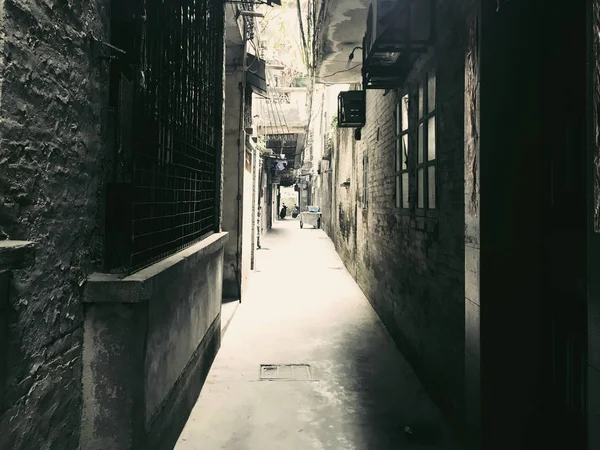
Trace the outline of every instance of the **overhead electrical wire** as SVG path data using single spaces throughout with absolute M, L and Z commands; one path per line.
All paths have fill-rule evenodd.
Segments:
M 358 67 L 362 65 L 362 63 L 359 63 L 347 69 L 340 70 L 333 73 L 332 74 L 321 77 L 321 79 L 323 79 L 331 77 L 336 75 L 340 73 L 347 72 L 353 70 Z

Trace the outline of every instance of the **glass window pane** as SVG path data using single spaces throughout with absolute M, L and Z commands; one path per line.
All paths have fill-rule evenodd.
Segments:
M 417 141 L 418 147 L 418 159 L 417 161 L 420 165 L 420 163 L 424 162 L 424 139 L 423 135 L 424 129 L 424 125 L 420 124 L 418 128 L 418 134 L 417 138 L 418 142 Z
M 395 170 L 396 172 L 401 170 L 402 164 L 402 156 L 401 139 L 397 139 L 395 142 Z
M 409 97 L 410 96 L 406 95 L 402 98 L 401 102 L 402 116 L 402 130 L 407 130 L 408 128 L 408 109 Z
M 424 87 L 422 83 L 419 83 L 418 90 L 418 117 L 420 120 L 423 116 L 423 112 L 424 94 Z
M 395 197 L 396 203 L 396 207 L 399 208 L 401 207 L 402 194 L 401 193 L 401 184 L 400 177 L 398 174 L 395 179 L 396 183 L 395 190 L 396 194 Z
M 436 191 L 435 166 L 429 166 L 428 169 L 428 207 L 431 209 L 435 209 L 436 205 Z
M 425 186 L 425 182 L 424 177 L 425 173 L 423 168 L 419 168 L 417 172 L 417 201 L 418 199 L 417 206 L 419 208 L 424 208 L 425 206 L 424 190 Z
M 402 145 L 401 150 L 402 152 L 400 156 L 401 158 L 401 169 L 399 170 L 403 170 L 407 169 L 408 149 L 408 134 L 404 134 L 401 139 Z
M 434 160 L 436 157 L 436 130 L 435 115 L 429 119 L 428 124 L 428 143 L 427 147 L 428 153 L 428 161 Z
M 431 73 L 429 74 L 428 83 L 428 112 L 432 112 L 435 108 L 436 98 L 436 77 L 435 73 Z
M 407 173 L 403 173 L 402 176 L 402 207 L 404 208 L 408 208 L 409 206 L 409 174 Z

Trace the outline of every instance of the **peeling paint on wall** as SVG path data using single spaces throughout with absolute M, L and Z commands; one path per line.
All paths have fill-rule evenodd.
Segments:
M 469 38 L 468 51 L 466 57 L 465 74 L 466 72 L 465 83 L 465 156 L 466 161 L 465 170 L 465 187 L 466 193 L 465 204 L 465 208 L 467 215 L 475 217 L 479 216 L 479 173 L 478 169 L 479 163 L 478 159 L 479 145 L 479 125 L 478 121 L 479 101 L 478 91 L 479 87 L 478 60 L 478 24 L 476 21 L 469 31 Z

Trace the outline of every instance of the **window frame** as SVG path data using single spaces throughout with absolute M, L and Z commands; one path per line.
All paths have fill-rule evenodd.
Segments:
M 431 69 L 425 72 L 420 78 L 417 84 L 415 93 L 417 102 L 416 125 L 415 137 L 416 141 L 415 175 L 416 195 L 415 209 L 418 215 L 436 215 L 439 207 L 437 192 L 438 192 L 437 141 L 437 107 L 438 103 L 437 98 L 437 74 L 435 70 Z M 429 160 L 429 123 L 433 119 L 434 128 L 434 157 Z M 429 188 L 430 168 L 434 169 L 434 203 L 432 207 L 430 204 L 430 195 Z M 434 78 L 434 89 L 433 108 L 430 109 L 429 100 L 429 82 L 432 75 Z M 419 171 L 422 170 L 423 176 L 423 206 L 420 206 L 420 199 L 421 189 L 419 181 Z M 422 150 L 423 161 L 419 162 Z M 420 92 L 422 86 L 423 90 L 422 99 Z M 422 149 L 420 152 L 420 146 L 422 142 Z M 419 130 L 422 125 L 422 132 Z
M 365 152 L 363 155 L 363 171 L 362 194 L 362 206 L 363 210 L 369 209 L 368 208 L 368 156 Z
M 395 135 L 394 144 L 394 192 L 395 208 L 400 212 L 406 212 L 410 211 L 411 204 L 410 197 L 410 167 L 409 160 L 411 139 L 410 126 L 410 95 L 405 90 L 397 90 L 397 100 L 395 105 L 394 122 Z M 406 116 L 404 117 L 402 106 L 402 101 L 406 101 Z M 398 161 L 401 154 L 404 149 L 404 163 Z M 406 187 L 403 182 L 405 177 L 407 181 Z M 406 137 L 406 146 L 403 146 L 403 142 Z M 403 202 L 406 198 L 406 203 Z

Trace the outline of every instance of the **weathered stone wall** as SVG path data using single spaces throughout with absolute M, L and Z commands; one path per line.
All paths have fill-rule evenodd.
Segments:
M 480 235 L 479 231 L 480 211 L 480 176 L 479 163 L 480 157 L 479 138 L 480 134 L 479 111 L 479 88 L 480 84 L 479 65 L 479 16 L 477 11 L 469 20 L 469 37 L 465 60 L 465 116 L 464 120 L 465 126 L 465 280 L 465 422 L 466 433 L 470 448 L 479 448 L 480 442 L 481 413 L 480 372 Z
M 418 60 L 407 80 L 406 87 L 412 90 L 428 68 L 434 68 L 437 75 L 437 213 L 421 216 L 416 209 L 416 172 L 411 169 L 409 192 L 411 207 L 408 212 L 395 209 L 394 146 L 394 111 L 398 96 L 394 91 L 367 90 L 367 123 L 362 129 L 362 140 L 354 141 L 354 129 L 338 129 L 332 160 L 332 184 L 331 193 L 321 188 L 321 203 L 333 202 L 331 218 L 324 217 L 324 222 L 331 220 L 332 226 L 328 233 L 332 238 L 341 257 L 373 305 L 399 347 L 412 363 L 423 382 L 438 402 L 454 420 L 458 428 L 462 428 L 464 412 L 465 290 L 465 247 L 464 169 L 465 61 L 468 37 L 467 14 L 475 3 L 470 1 L 445 0 L 437 3 L 437 39 L 431 51 Z M 414 167 L 416 163 L 416 110 L 412 107 L 409 146 L 409 166 Z M 363 156 L 368 156 L 368 204 L 363 200 Z M 350 179 L 350 187 L 340 187 L 346 179 Z
M 332 160 L 333 172 L 331 210 L 331 218 L 323 221 L 331 220 L 332 226 L 329 235 L 333 240 L 337 251 L 352 275 L 356 276 L 355 259 L 356 250 L 355 227 L 356 219 L 355 215 L 356 201 L 356 176 L 353 168 L 355 148 L 357 145 L 351 129 L 338 129 L 336 136 L 337 143 Z M 326 203 L 328 200 L 321 200 L 320 203 Z
M 78 447 L 81 410 L 81 357 L 82 331 L 81 284 L 94 264 L 97 249 L 97 215 L 101 189 L 102 158 L 101 123 L 107 88 L 106 76 L 107 62 L 98 58 L 107 52 L 91 36 L 106 42 L 108 13 L 102 1 L 43 1 L 5 0 L 0 15 L 0 89 L 0 238 L 35 240 L 39 244 L 35 267 L 16 272 L 10 298 L 8 375 L 6 396 L 0 408 L 0 449 L 74 449 Z

